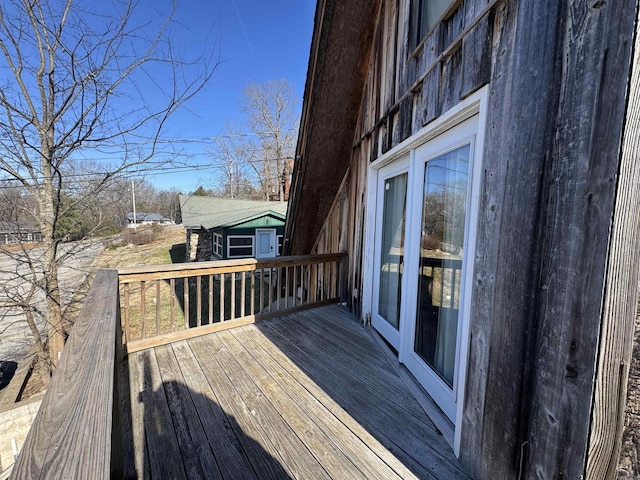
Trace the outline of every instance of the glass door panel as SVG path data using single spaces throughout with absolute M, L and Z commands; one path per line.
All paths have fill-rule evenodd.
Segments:
M 382 220 L 381 228 L 382 232 L 378 276 L 379 274 L 378 306 L 377 313 L 396 330 L 400 328 L 400 314 L 402 279 L 404 259 L 405 226 L 407 182 L 407 172 L 385 180 L 384 185 Z
M 378 179 L 378 205 L 376 215 L 376 236 L 374 278 L 373 290 L 374 294 L 373 313 L 371 323 L 386 340 L 396 349 L 400 349 L 400 341 L 401 315 L 405 245 L 405 227 L 407 211 L 407 188 L 409 175 L 406 170 L 406 159 L 381 169 Z
M 413 350 L 449 387 L 453 388 L 456 359 L 462 269 L 470 153 L 470 145 L 466 145 L 430 160 L 425 164 L 422 197 L 422 206 L 416 323 Z

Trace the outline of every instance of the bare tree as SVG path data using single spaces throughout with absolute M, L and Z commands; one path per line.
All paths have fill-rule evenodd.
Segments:
M 62 314 L 58 269 L 70 251 L 60 252 L 62 219 L 87 198 L 100 192 L 112 179 L 123 173 L 142 170 L 161 149 L 160 135 L 168 118 L 206 84 L 216 66 L 207 55 L 188 61 L 175 55 L 171 37 L 175 27 L 173 4 L 160 23 L 155 16 L 133 14 L 137 3 L 127 0 L 99 3 L 50 2 L 45 0 L 7 0 L 0 5 L 0 66 L 6 74 L 0 82 L 0 172 L 20 185 L 38 203 L 33 218 L 43 236 L 41 252 L 42 284 L 46 301 L 45 317 L 49 327 L 49 350 L 53 365 L 63 347 L 65 332 Z M 86 177 L 73 176 L 72 160 L 86 158 L 97 151 L 115 160 L 98 165 L 91 173 L 92 188 L 78 188 L 78 183 Z M 71 193 L 64 198 L 65 192 L 82 192 L 80 197 Z
M 277 193 L 279 201 L 285 200 L 285 180 L 291 172 L 291 160 L 294 156 L 297 133 L 298 117 L 296 113 L 297 100 L 292 87 L 285 79 L 269 81 L 261 84 L 251 84 L 244 89 L 244 103 L 243 107 L 248 116 L 249 126 L 260 141 L 260 156 L 252 160 L 251 164 L 261 180 L 268 200 L 271 193 Z
M 248 187 L 251 185 L 250 176 L 251 166 L 256 158 L 256 145 L 252 142 L 244 135 L 240 133 L 227 122 L 225 134 L 216 137 L 213 148 L 210 152 L 214 160 L 214 167 L 216 171 L 218 183 L 222 186 L 222 193 L 225 197 L 232 198 L 242 198 L 247 196 Z

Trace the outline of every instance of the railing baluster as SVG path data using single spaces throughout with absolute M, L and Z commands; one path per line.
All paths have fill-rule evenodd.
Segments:
M 298 305 L 298 294 L 299 290 L 298 283 L 298 266 L 294 266 L 293 269 L 293 305 L 294 307 Z
M 171 277 L 170 282 L 170 329 L 172 333 L 175 328 L 175 279 Z
M 124 292 L 124 342 L 126 345 L 130 340 L 130 319 L 129 288 L 129 283 L 125 283 L 123 286 Z
M 241 272 L 241 317 L 245 317 L 246 299 L 246 272 L 242 271 L 244 272 Z
M 225 305 L 225 274 L 223 273 L 221 274 L 220 275 L 220 302 L 219 309 L 220 307 L 219 317 L 219 321 L 222 322 L 224 321 Z
M 455 303 L 456 281 L 456 273 L 457 269 L 455 267 L 450 271 L 452 271 L 451 278 L 451 291 L 450 308 L 454 309 L 455 307 Z
M 161 331 L 161 312 L 160 289 L 160 280 L 156 280 L 156 295 L 155 299 L 156 309 L 156 335 L 160 335 Z
M 335 262 L 330 262 L 331 268 L 331 284 L 330 282 L 331 290 L 331 298 L 335 298 L 336 296 L 337 276 L 336 274 L 337 270 L 337 266 Z
M 183 294 L 184 302 L 184 313 L 185 327 L 186 329 L 190 328 L 189 323 L 189 280 L 186 276 L 183 281 L 183 286 L 184 290 Z
M 264 276 L 264 269 L 261 269 L 260 272 L 260 286 L 259 284 L 260 290 L 260 296 L 259 300 L 260 313 L 262 313 L 264 308 L 264 285 L 265 281 Z
M 213 323 L 213 310 L 214 312 L 213 303 L 213 293 L 214 287 L 213 274 L 212 274 L 210 275 L 209 276 L 209 285 L 208 300 L 209 306 L 208 310 L 209 314 L 208 319 L 208 323 L 211 324 Z
M 141 303 L 140 315 L 141 321 L 141 338 L 146 338 L 145 318 L 146 316 L 146 294 L 145 290 L 146 288 L 145 281 L 140 281 Z
M 285 283 L 285 297 L 284 308 L 286 309 L 288 308 L 289 298 L 289 287 L 291 279 L 290 280 L 289 271 L 289 267 L 285 267 L 284 272 L 285 270 L 285 279 L 284 277 Z
M 255 315 L 255 271 L 254 269 L 251 273 L 251 296 L 250 301 L 251 315 Z
M 277 270 L 276 268 L 277 282 L 276 304 L 276 308 L 278 311 L 281 307 L 281 296 L 282 278 L 281 280 L 282 274 L 282 268 L 278 268 Z
M 268 307 L 270 312 L 272 311 L 272 307 L 273 287 L 272 277 L 273 275 L 273 269 L 269 268 L 269 273 L 268 294 Z
M 319 264 L 315 263 L 310 266 L 310 303 L 313 303 L 317 301 L 317 268 Z
M 236 294 L 235 296 L 236 288 L 235 273 L 231 273 L 230 276 L 231 285 L 230 306 L 230 317 L 232 320 L 235 319 L 235 312 Z
M 439 268 L 440 272 L 440 297 L 439 304 L 440 308 L 444 308 L 444 301 L 445 279 L 445 271 L 444 267 L 440 267 L 442 268 Z
M 196 324 L 198 327 L 202 325 L 201 311 L 202 305 L 202 297 L 201 280 L 201 276 L 197 276 L 196 279 Z

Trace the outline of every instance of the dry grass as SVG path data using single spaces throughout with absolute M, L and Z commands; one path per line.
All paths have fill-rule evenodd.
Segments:
M 184 261 L 185 230 L 180 226 L 171 226 L 167 227 L 160 227 L 156 238 L 145 244 L 139 245 L 130 244 L 118 245 L 118 241 L 115 245 L 104 250 L 97 261 L 97 268 L 114 268 L 141 265 L 154 265 L 175 263 L 176 258 L 172 259 L 171 251 L 174 251 L 174 256 L 182 254 L 179 261 Z
M 220 274 L 212 276 L 190 277 L 185 283 L 184 279 L 151 281 L 145 282 L 144 287 L 139 283 L 130 284 L 126 294 L 124 286 L 120 288 L 123 324 L 128 317 L 129 341 L 182 330 L 199 325 L 205 325 L 220 320 Z M 97 268 L 116 268 L 128 266 L 170 264 L 184 261 L 185 230 L 178 227 L 162 227 L 155 239 L 146 244 L 139 245 L 135 243 L 107 248 L 97 260 Z M 232 280 L 230 274 L 225 274 L 223 298 L 223 320 L 240 317 L 242 312 L 242 276 L 235 277 L 234 306 L 232 313 Z M 268 303 L 267 291 L 268 287 L 256 277 L 254 294 L 254 310 L 251 310 L 251 278 L 248 272 L 245 277 L 244 308 L 245 315 L 259 311 L 261 294 L 265 296 L 263 302 Z M 141 313 L 144 304 L 144 317 Z M 187 292 L 185 297 L 185 285 Z M 129 301 L 127 308 L 127 296 Z

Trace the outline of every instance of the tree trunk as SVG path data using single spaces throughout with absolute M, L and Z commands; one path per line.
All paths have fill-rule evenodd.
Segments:
M 62 322 L 62 317 L 58 276 L 57 241 L 55 237 L 54 226 L 56 217 L 55 206 L 51 176 L 45 173 L 40 198 L 40 226 L 43 238 L 42 243 L 44 250 L 43 267 L 44 273 L 46 308 L 46 317 L 48 324 L 48 343 L 52 370 L 56 368 L 58 361 L 58 357 L 64 346 L 64 330 Z
M 36 348 L 37 357 L 35 369 L 40 376 L 45 387 L 47 387 L 49 383 L 52 371 L 51 370 L 51 366 L 42 337 L 38 328 L 31 309 L 28 305 L 23 305 L 21 308 L 34 338 L 34 344 Z

